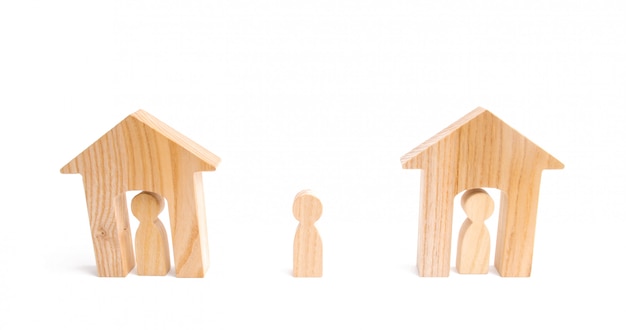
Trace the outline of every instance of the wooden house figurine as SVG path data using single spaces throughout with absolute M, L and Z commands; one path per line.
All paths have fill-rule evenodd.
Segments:
M 61 173 L 78 173 L 82 174 L 99 277 L 124 277 L 132 270 L 135 264 L 126 195 L 127 191 L 140 190 L 152 192 L 163 197 L 168 203 L 174 259 L 177 277 L 203 277 L 209 265 L 208 246 L 203 192 L 202 171 L 214 171 L 220 162 L 218 157 L 141 109 L 127 117 L 62 168 Z
M 421 169 L 421 195 L 418 234 L 418 272 L 420 276 L 438 277 L 449 276 L 452 232 L 453 202 L 456 195 L 468 189 L 486 187 L 500 189 L 501 196 L 494 265 L 502 277 L 530 277 L 531 270 L 540 179 L 543 169 L 561 169 L 565 166 L 559 161 L 516 131 L 486 109 L 479 107 L 403 156 L 401 160 L 403 169 Z

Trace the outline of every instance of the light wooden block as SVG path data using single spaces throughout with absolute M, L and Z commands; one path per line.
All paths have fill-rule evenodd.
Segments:
M 294 240 L 293 255 L 293 275 L 296 277 L 321 277 L 323 266 L 322 243 L 320 235 L 313 224 L 321 217 L 322 211 L 322 206 L 321 201 L 308 190 L 303 190 L 296 195 L 293 205 L 293 212 L 294 216 L 299 222 Z

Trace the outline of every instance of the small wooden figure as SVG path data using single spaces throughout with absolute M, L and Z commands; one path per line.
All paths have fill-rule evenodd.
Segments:
M 496 188 L 502 190 L 495 253 L 495 266 L 501 276 L 530 277 L 541 174 L 544 169 L 561 169 L 565 166 L 559 161 L 485 109 L 479 107 L 474 110 L 403 156 L 400 161 L 404 169 L 421 169 L 421 195 L 418 231 L 418 253 L 417 268 L 420 276 L 438 277 L 449 275 L 451 249 L 453 204 L 455 196 L 462 191 L 477 187 Z
M 322 243 L 321 238 L 314 224 L 321 216 L 322 212 L 322 205 L 319 199 L 308 190 L 303 190 L 296 195 L 293 205 L 293 213 L 295 217 L 299 222 L 294 240 L 293 261 L 293 275 L 296 277 L 322 277 Z
M 140 222 L 135 237 L 135 248 L 137 271 L 137 275 L 166 275 L 170 269 L 170 265 L 169 250 L 166 230 L 163 224 L 158 217 L 164 208 L 164 201 L 162 197 L 154 193 L 144 191 L 134 197 L 131 203 L 131 209 L 133 214 Z
M 488 273 L 489 266 L 490 240 L 489 232 L 484 222 L 490 217 L 494 209 L 494 201 L 484 189 L 477 188 L 466 191 L 461 198 L 461 205 L 467 216 L 467 217 L 460 230 L 457 248 L 457 256 L 456 263 L 457 271 L 461 274 L 484 274 Z
M 61 173 L 78 173 L 82 175 L 97 267 L 99 276 L 110 277 L 124 277 L 134 267 L 135 263 L 126 197 L 125 192 L 135 190 L 150 191 L 164 197 L 168 202 L 173 251 L 177 277 L 203 277 L 209 265 L 202 173 L 204 171 L 214 171 L 220 162 L 220 158 L 143 110 L 139 110 L 127 117 L 82 152 L 61 169 Z

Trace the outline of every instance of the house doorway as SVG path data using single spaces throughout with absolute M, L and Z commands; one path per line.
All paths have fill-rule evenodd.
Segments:
M 164 204 L 163 210 L 158 214 L 158 218 L 165 228 L 167 240 L 169 260 L 172 267 L 169 269 L 168 275 L 175 276 L 175 271 L 173 255 L 173 250 L 171 230 L 169 214 L 168 203 L 165 197 L 161 196 Z M 135 247 L 136 237 L 140 224 L 140 220 L 133 215 L 132 208 L 133 199 L 144 191 L 138 190 L 134 190 L 132 191 L 126 191 L 126 196 L 128 215 L 133 243 L 132 244 L 133 249 L 135 252 L 135 258 L 137 258 L 137 252 Z M 133 272 L 134 274 L 138 274 L 137 262 Z
M 482 187 L 481 189 L 484 190 L 493 201 L 493 211 L 490 216 L 488 216 L 484 222 L 484 224 L 489 234 L 489 254 L 488 258 L 489 262 L 488 272 L 491 273 L 497 274 L 494 264 L 495 256 L 496 240 L 498 232 L 498 228 L 500 205 L 502 191 L 495 188 L 486 188 Z M 462 227 L 468 216 L 461 204 L 462 197 L 469 189 L 461 192 L 456 195 L 454 201 L 454 206 L 452 226 L 451 249 L 451 268 L 459 275 L 459 269 L 457 269 L 457 257 L 459 245 L 459 239 Z M 478 222 L 474 222 L 473 225 L 482 225 Z

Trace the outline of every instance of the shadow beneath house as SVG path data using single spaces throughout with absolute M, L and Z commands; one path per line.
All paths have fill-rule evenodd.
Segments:
M 402 269 L 405 271 L 411 274 L 412 275 L 419 276 L 418 270 L 416 265 L 414 264 L 407 264 L 402 267 Z
M 498 271 L 497 270 L 494 265 L 490 265 L 488 273 L 490 275 L 494 275 L 500 277 L 500 275 Z
M 176 277 L 176 267 L 171 267 L 169 271 L 165 276 L 170 277 Z M 206 277 L 206 274 L 205 275 Z
M 82 265 L 75 268 L 80 272 L 91 276 L 98 276 L 97 267 L 94 265 Z

